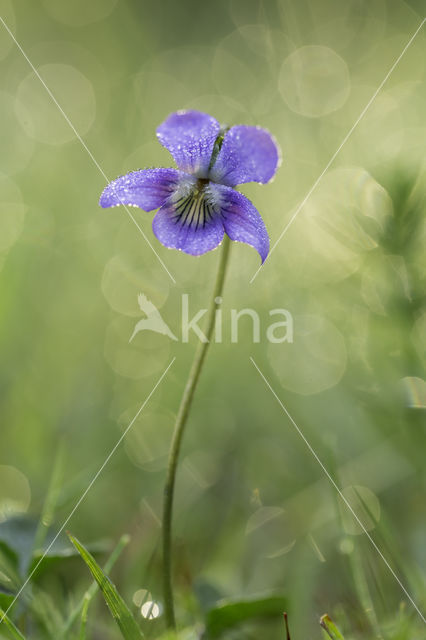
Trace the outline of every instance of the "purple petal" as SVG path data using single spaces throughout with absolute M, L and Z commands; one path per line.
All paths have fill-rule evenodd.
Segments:
M 161 208 L 155 216 L 152 225 L 154 234 L 163 245 L 169 248 L 177 249 L 189 254 L 196 256 L 203 254 L 217 247 L 223 239 L 224 233 L 223 225 L 220 215 L 214 215 L 205 220 L 200 224 L 192 217 L 189 223 L 185 219 L 185 215 L 178 217 L 176 214 L 176 207 L 173 203 L 168 203 Z
M 269 237 L 263 221 L 259 213 L 252 203 L 242 194 L 227 186 L 216 184 L 210 186 L 212 193 L 220 204 L 222 219 L 225 230 L 231 240 L 245 243 L 255 248 L 258 252 L 263 263 L 268 255 L 269 249 Z
M 232 186 L 253 181 L 263 183 L 270 181 L 275 174 L 280 160 L 280 152 L 277 144 L 269 132 L 259 127 L 240 125 L 231 128 L 226 134 L 215 164 L 210 173 L 211 179 L 222 184 Z
M 161 207 L 169 196 L 175 191 L 179 182 L 186 177 L 183 174 L 175 169 L 167 168 L 157 168 L 135 171 L 120 177 L 108 184 L 101 195 L 99 203 L 101 207 L 106 208 L 121 205 L 137 206 L 146 211 L 150 211 Z
M 192 110 L 180 111 L 172 114 L 157 128 L 157 135 L 160 142 L 172 155 L 179 169 L 186 172 L 205 178 L 207 175 L 215 141 L 220 131 L 220 125 L 214 118 L 204 113 Z

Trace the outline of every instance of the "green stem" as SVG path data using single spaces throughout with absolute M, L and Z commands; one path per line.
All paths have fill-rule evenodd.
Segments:
M 175 621 L 172 578 L 172 526 L 173 504 L 176 472 L 183 435 L 193 398 L 214 329 L 216 316 L 216 311 L 220 305 L 221 300 L 217 300 L 222 294 L 229 253 L 230 243 L 229 238 L 225 234 L 220 258 L 216 280 L 207 317 L 207 326 L 205 332 L 207 342 L 199 342 L 181 401 L 176 420 L 169 456 L 164 493 L 162 531 L 163 565 L 163 591 L 165 616 L 167 628 L 175 629 Z

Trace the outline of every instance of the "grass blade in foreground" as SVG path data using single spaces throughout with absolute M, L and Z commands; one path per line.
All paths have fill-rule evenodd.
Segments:
M 89 568 L 92 574 L 99 586 L 106 602 L 112 614 L 118 625 L 125 640 L 140 640 L 144 637 L 131 612 L 111 581 L 105 574 L 92 556 L 76 538 L 69 534 L 69 538 Z
M 88 589 L 82 599 L 71 612 L 59 635 L 59 639 L 67 637 L 72 627 L 78 618 L 82 618 L 86 615 L 91 602 L 95 596 L 99 588 L 98 584 L 95 580 Z M 106 575 L 111 571 L 126 545 L 130 542 L 130 537 L 125 533 L 120 539 L 117 545 L 111 554 L 104 566 L 103 571 Z
M 14 624 L 7 616 L 4 611 L 0 608 L 0 624 L 4 624 L 10 632 L 12 636 L 15 640 L 25 640 L 25 638 L 19 630 Z
M 334 623 L 326 613 L 320 620 L 320 624 L 327 633 L 329 637 L 333 640 L 344 640 L 344 637 Z

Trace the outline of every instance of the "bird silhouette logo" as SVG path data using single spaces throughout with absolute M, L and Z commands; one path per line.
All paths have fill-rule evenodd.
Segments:
M 147 330 L 166 335 L 173 340 L 177 341 L 178 339 L 163 319 L 160 313 L 153 303 L 142 293 L 138 295 L 138 303 L 141 310 L 147 317 L 138 321 L 129 340 L 129 344 L 139 332 Z

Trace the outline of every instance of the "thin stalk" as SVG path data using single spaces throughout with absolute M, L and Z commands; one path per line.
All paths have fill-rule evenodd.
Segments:
M 163 564 L 163 589 L 165 620 L 168 628 L 176 629 L 172 580 L 172 526 L 174 491 L 177 466 L 184 431 L 196 388 L 214 329 L 216 316 L 216 311 L 220 305 L 221 300 L 217 300 L 222 294 L 228 260 L 230 244 L 229 237 L 225 235 L 222 247 L 216 280 L 208 312 L 205 334 L 207 342 L 199 342 L 180 405 L 177 416 L 169 455 L 166 480 L 164 488 L 162 532 Z

